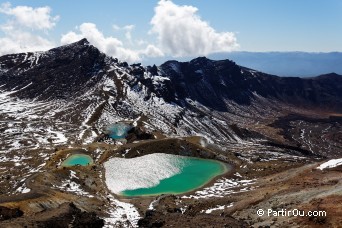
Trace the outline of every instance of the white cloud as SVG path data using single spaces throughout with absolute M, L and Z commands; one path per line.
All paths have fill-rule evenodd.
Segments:
M 34 51 L 42 51 L 50 49 L 54 47 L 55 45 L 53 42 L 38 35 L 35 35 L 31 33 L 23 31 L 13 29 L 9 30 L 7 29 L 5 37 L 0 38 L 0 55 L 15 53 Z
M 127 25 L 122 28 L 128 31 L 130 31 L 134 29 L 136 27 L 133 25 Z
M 142 39 L 139 39 L 135 42 L 140 46 L 145 45 L 147 42 L 146 41 Z
M 133 45 L 132 36 L 131 31 L 132 33 L 132 31 L 135 27 L 135 25 L 126 25 L 122 27 L 119 26 L 115 24 L 113 25 L 112 26 L 115 31 L 124 30 L 125 32 L 125 37 L 131 45 L 132 43 Z
M 99 31 L 95 24 L 91 23 L 84 23 L 79 26 L 79 32 L 78 34 L 72 31 L 66 34 L 62 35 L 61 42 L 62 45 L 67 44 L 78 41 L 83 38 L 87 38 L 87 40 L 101 51 L 109 55 L 114 56 L 122 60 L 132 62 L 140 60 L 139 54 L 132 50 L 125 48 L 122 42 L 118 39 L 111 36 L 105 37 L 103 33 Z
M 149 44 L 143 52 L 142 50 L 142 54 L 143 54 L 148 57 L 159 57 L 164 56 L 164 54 L 160 49 L 153 45 Z
M 156 47 L 152 45 L 148 45 L 145 49 L 141 50 L 133 50 L 129 48 L 126 48 L 123 42 L 117 38 L 110 36 L 106 37 L 101 31 L 99 31 L 95 24 L 91 23 L 83 23 L 78 27 L 79 33 L 74 33 L 76 32 L 71 31 L 66 34 L 62 35 L 61 42 L 62 45 L 67 44 L 78 41 L 83 38 L 87 38 L 87 40 L 101 51 L 107 54 L 117 58 L 122 61 L 132 62 L 136 62 L 141 60 L 142 56 L 149 55 L 153 56 L 153 57 L 157 56 L 161 56 L 163 53 Z M 125 30 L 129 30 L 133 29 L 133 25 L 128 27 L 124 28 Z M 114 25 L 113 28 L 116 29 L 120 27 Z
M 119 26 L 115 24 L 113 24 L 112 27 L 114 30 L 120 30 L 121 29 L 120 26 Z
M 0 6 L 0 13 L 4 14 L 6 20 L 4 24 L 0 24 L 0 31 L 3 32 L 4 36 L 0 38 L 0 55 L 22 52 L 39 51 L 47 50 L 55 46 L 54 42 L 47 38 L 47 35 L 44 31 L 54 28 L 59 16 L 53 17 L 50 14 L 52 10 L 48 7 L 42 7 L 34 8 L 26 6 L 21 6 L 11 7 L 10 3 L 5 3 Z M 35 29 L 35 32 L 31 31 Z
M 26 6 L 21 6 L 11 7 L 11 3 L 3 3 L 0 7 L 0 12 L 11 17 L 8 23 L 15 24 L 35 30 L 43 30 L 52 29 L 56 24 L 60 16 L 51 17 L 51 8 L 47 6 L 43 7 L 34 8 Z
M 122 28 L 126 31 L 125 34 L 126 39 L 131 43 L 132 43 L 132 38 L 131 31 L 136 27 L 133 25 L 127 25 Z
M 84 38 L 85 37 L 81 34 L 76 34 L 75 32 L 71 31 L 66 34 L 62 35 L 61 40 L 62 41 L 60 41 L 62 45 L 69 44 L 80 40 Z
M 198 9 L 196 7 L 184 5 L 184 6 L 175 5 L 172 1 L 164 0 L 160 0 L 155 9 L 155 14 L 151 21 L 152 26 L 151 33 L 157 34 L 159 45 L 163 51 L 176 57 L 189 56 L 206 55 L 210 53 L 225 51 L 230 51 L 237 48 L 238 46 L 235 35 L 230 32 L 218 32 L 205 21 L 200 18 L 197 14 Z

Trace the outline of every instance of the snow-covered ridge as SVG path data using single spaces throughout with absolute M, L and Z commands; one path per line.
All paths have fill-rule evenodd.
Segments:
M 273 104 L 256 90 L 251 97 L 254 102 L 249 105 L 242 105 L 233 99 L 251 93 L 247 91 L 242 93 L 237 89 L 235 90 L 215 88 L 217 83 L 225 87 L 233 86 L 236 80 L 240 78 L 238 72 L 242 73 L 247 83 L 254 83 L 257 89 L 267 77 L 259 77 L 260 72 L 242 68 L 229 61 L 215 61 L 204 58 L 200 58 L 188 63 L 182 63 L 175 61 L 169 61 L 158 67 L 144 67 L 139 64 L 128 65 L 105 55 L 92 46 L 85 39 L 73 44 L 55 48 L 43 53 L 24 53 L 5 57 L 0 62 L 0 83 L 4 93 L 0 95 L 6 97 L 0 104 L 0 119 L 4 112 L 4 124 L 0 122 L 0 129 L 4 128 L 8 134 L 6 138 L 6 147 L 0 148 L 7 151 L 10 144 L 14 148 L 28 146 L 32 148 L 48 144 L 79 143 L 87 144 L 93 142 L 106 126 L 115 122 L 125 120 L 131 121 L 140 116 L 147 116 L 143 124 L 147 131 L 157 130 L 168 136 L 204 136 L 210 143 L 222 146 L 231 145 L 245 147 L 259 146 L 258 142 L 252 138 L 241 137 L 232 130 L 230 126 L 234 122 L 240 127 L 251 126 L 254 120 L 264 116 L 274 114 Z M 11 117 L 24 119 L 29 122 L 29 128 L 25 129 L 28 141 L 20 144 L 9 139 L 24 131 L 7 124 L 7 120 Z M 16 98 L 9 96 L 8 91 L 17 90 L 17 83 L 6 79 L 10 76 L 1 70 L 11 69 L 11 74 L 25 79 L 19 87 L 21 91 Z M 203 74 L 203 79 L 199 76 L 193 84 L 184 79 L 193 74 Z M 45 83 L 35 84 L 37 75 L 45 75 Z M 233 75 L 227 74 L 226 70 L 238 70 Z M 20 64 L 12 66 L 13 59 Z M 23 75 L 23 67 L 29 68 Z M 45 126 L 32 126 L 33 121 L 36 125 L 40 124 Z M 213 82 L 207 79 L 218 78 Z M 216 96 L 214 92 L 222 91 Z M 64 105 L 59 102 L 64 99 Z M 195 91 L 202 91 L 203 95 Z M 33 98 L 27 101 L 27 97 Z M 34 143 L 40 140 L 40 144 Z M 44 138 L 45 133 L 49 136 Z

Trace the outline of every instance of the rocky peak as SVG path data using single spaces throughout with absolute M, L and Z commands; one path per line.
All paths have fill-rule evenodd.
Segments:
M 60 59 L 68 58 L 68 59 L 79 56 L 80 57 L 84 57 L 88 58 L 88 56 L 91 57 L 99 57 L 100 55 L 104 56 L 104 54 L 100 52 L 97 48 L 90 44 L 86 38 L 82 39 L 82 40 L 66 45 L 51 49 L 47 53 L 51 55 L 55 55 L 57 59 L 58 58 L 62 58 Z
M 198 57 L 194 59 L 189 62 L 190 65 L 206 65 L 213 62 L 212 61 L 212 60 L 209 59 L 205 57 Z
M 74 43 L 77 45 L 89 45 L 90 44 L 88 40 L 85 38 L 82 39 Z
M 68 99 L 74 97 L 95 85 L 101 78 L 107 63 L 106 62 L 109 58 L 95 47 L 90 44 L 85 38 L 79 41 L 68 45 L 55 48 L 45 52 L 27 53 L 30 58 L 21 56 L 24 55 L 19 53 L 15 64 L 10 66 L 12 67 L 0 75 L 0 84 L 5 84 L 7 89 L 21 88 L 26 87 L 15 94 L 22 98 L 39 98 L 43 100 L 57 98 Z

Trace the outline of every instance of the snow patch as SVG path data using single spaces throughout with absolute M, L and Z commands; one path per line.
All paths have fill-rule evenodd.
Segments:
M 106 183 L 108 187 L 113 193 L 118 194 L 125 190 L 129 190 L 141 188 L 145 188 L 152 187 L 158 185 L 161 180 L 168 178 L 177 174 L 181 172 L 181 168 L 186 164 L 180 156 L 167 154 L 157 153 L 135 158 L 128 159 L 122 158 L 112 158 L 105 162 L 104 166 L 106 170 Z
M 195 198 L 193 199 L 210 198 L 216 197 L 220 198 L 230 194 L 241 192 L 249 191 L 254 189 L 254 187 L 249 185 L 251 185 L 255 183 L 255 179 L 251 180 L 239 180 L 235 179 L 221 178 L 215 183 L 211 186 L 195 192 L 193 195 L 188 196 L 184 196 L 181 198 Z
M 338 158 L 340 159 L 333 159 L 326 162 L 322 164 L 318 167 L 316 168 L 322 170 L 326 168 L 332 168 L 342 165 L 342 158 Z
M 116 199 L 111 195 L 108 195 L 107 198 L 112 202 L 115 207 L 110 209 L 109 212 L 109 217 L 105 218 L 104 217 L 105 222 L 105 226 L 103 226 L 107 228 L 116 227 L 122 227 L 122 225 L 127 225 L 127 227 L 138 227 L 138 220 L 141 218 L 139 213 L 133 204 L 122 202 Z M 127 221 L 129 221 L 129 225 L 126 224 Z
M 207 209 L 208 210 L 202 210 L 201 213 L 204 213 L 209 214 L 213 212 L 213 211 L 220 210 L 224 210 L 225 208 L 232 207 L 233 205 L 233 203 L 232 203 L 228 205 L 217 205 L 216 207 Z

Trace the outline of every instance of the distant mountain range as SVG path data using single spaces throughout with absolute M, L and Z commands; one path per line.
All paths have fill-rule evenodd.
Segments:
M 271 74 L 274 74 L 280 76 L 291 76 L 306 77 L 332 73 L 342 74 L 342 52 L 320 53 L 294 52 L 264 52 L 266 53 L 258 52 L 232 52 L 230 53 L 214 54 L 209 57 L 213 59 L 218 59 L 227 58 L 231 59 L 240 65 Z
M 228 53 L 218 53 L 209 55 L 208 58 L 215 60 L 230 59 L 240 65 L 266 73 L 281 76 L 310 77 L 325 74 L 333 73 L 342 74 L 342 52 L 319 53 L 299 52 L 230 52 Z M 159 64 L 168 60 L 168 56 L 164 58 L 152 59 L 147 60 L 143 63 L 150 64 L 154 63 Z M 179 58 L 178 61 L 190 61 L 192 58 Z

